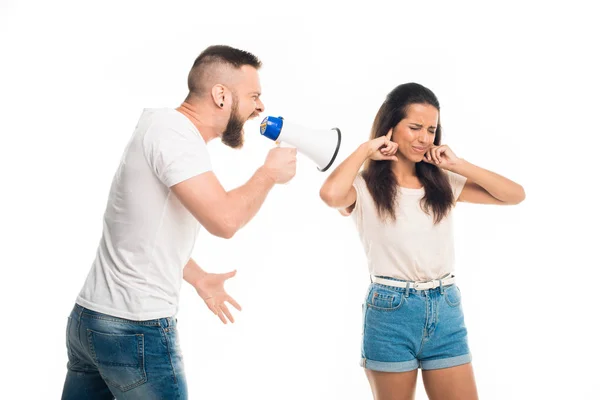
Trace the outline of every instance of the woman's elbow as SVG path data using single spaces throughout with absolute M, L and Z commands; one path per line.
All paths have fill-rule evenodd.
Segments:
M 339 201 L 339 197 L 336 193 L 335 191 L 328 187 L 324 186 L 323 186 L 320 191 L 320 197 L 322 201 L 326 204 L 331 207 L 335 207 L 337 202 Z

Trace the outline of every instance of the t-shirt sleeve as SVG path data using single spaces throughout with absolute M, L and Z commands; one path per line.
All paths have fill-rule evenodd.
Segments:
M 203 139 L 198 133 L 186 128 L 175 125 L 171 126 L 165 123 L 157 123 L 150 126 L 143 139 L 143 149 L 147 160 L 156 175 L 162 183 L 169 187 L 202 173 L 212 170 L 211 162 L 206 144 Z
M 462 191 L 467 180 L 467 178 L 463 176 L 450 171 L 445 171 L 448 175 L 454 198 L 455 203 L 456 202 Z

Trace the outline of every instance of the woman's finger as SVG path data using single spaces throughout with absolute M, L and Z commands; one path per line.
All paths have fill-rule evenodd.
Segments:
M 440 164 L 443 160 L 443 156 L 442 156 L 445 152 L 446 150 L 444 146 L 442 146 L 437 149 L 437 157 Z
M 427 150 L 425 154 L 424 159 L 427 162 L 431 162 L 431 150 Z
M 439 160 L 438 153 L 439 148 L 437 148 L 432 151 L 432 157 L 435 163 L 435 164 L 439 164 Z

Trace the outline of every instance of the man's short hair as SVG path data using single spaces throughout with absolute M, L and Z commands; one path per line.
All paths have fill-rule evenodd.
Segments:
M 191 94 L 200 95 L 207 89 L 202 87 L 203 81 L 209 76 L 211 68 L 216 64 L 220 64 L 224 66 L 229 66 L 238 69 L 245 65 L 249 65 L 259 70 L 263 63 L 254 55 L 249 52 L 224 45 L 215 45 L 207 48 L 197 57 L 188 75 L 188 88 Z

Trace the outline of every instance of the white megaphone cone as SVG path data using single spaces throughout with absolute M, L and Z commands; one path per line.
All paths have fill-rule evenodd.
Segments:
M 308 128 L 286 121 L 281 117 L 276 117 L 268 116 L 262 122 L 260 126 L 260 131 L 262 135 L 278 143 L 285 143 L 297 148 L 301 153 L 305 155 L 317 164 L 319 171 L 325 172 L 333 163 L 338 153 L 341 142 L 341 131 L 337 128 L 318 130 Z

